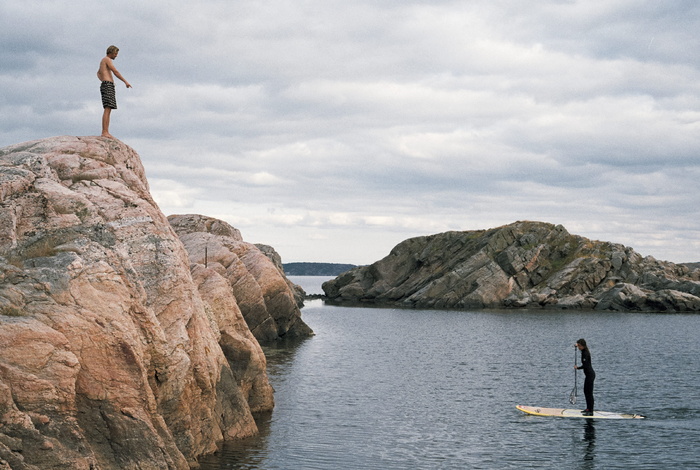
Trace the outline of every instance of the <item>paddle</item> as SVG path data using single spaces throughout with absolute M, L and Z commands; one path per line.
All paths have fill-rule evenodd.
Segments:
M 577 393 L 577 370 L 578 369 L 574 368 L 574 386 L 569 396 L 569 401 L 572 405 L 576 405 Z M 576 362 L 577 358 L 576 353 L 577 348 L 578 347 L 574 346 L 574 363 L 576 366 Z

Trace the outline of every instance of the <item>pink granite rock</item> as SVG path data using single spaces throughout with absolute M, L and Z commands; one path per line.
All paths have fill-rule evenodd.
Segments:
M 312 330 L 303 322 L 293 287 L 279 268 L 258 246 L 243 241 L 238 230 L 219 220 L 200 215 L 171 215 L 168 219 L 183 243 L 189 254 L 191 262 L 200 265 L 207 264 L 208 268 L 227 280 L 237 304 L 254 336 L 261 341 L 270 341 L 285 337 L 301 337 L 313 334 Z
M 227 282 L 197 271 L 193 282 L 188 253 L 151 197 L 141 160 L 131 148 L 116 140 L 93 137 L 57 137 L 0 148 L 0 460 L 13 468 L 58 468 L 183 469 L 195 464 L 197 455 L 213 451 L 220 440 L 257 433 L 251 410 L 269 410 L 273 405 L 272 390 L 267 381 L 264 356 L 253 336 L 246 329 L 233 300 L 222 294 L 220 303 L 202 300 L 202 294 L 226 287 Z

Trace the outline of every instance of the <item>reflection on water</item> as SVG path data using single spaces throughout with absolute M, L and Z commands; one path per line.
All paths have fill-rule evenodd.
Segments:
M 584 461 L 591 463 L 591 466 L 587 466 L 584 468 L 594 468 L 592 462 L 595 458 L 595 444 L 596 436 L 595 423 L 593 419 L 586 419 L 584 427 L 584 437 L 583 439 L 586 444 L 585 448 L 584 457 Z
M 242 469 L 261 469 L 265 468 L 264 462 L 268 453 L 268 441 L 270 434 L 270 427 L 271 413 L 264 413 L 256 416 L 256 420 L 259 430 L 259 435 L 232 442 L 227 442 L 217 453 L 203 457 L 200 461 L 203 469 L 225 469 L 229 468 Z
M 278 372 L 282 373 L 285 368 L 294 361 L 298 349 L 303 346 L 305 342 L 309 341 L 313 337 L 305 338 L 282 338 L 270 344 L 263 344 L 262 347 L 265 354 L 269 373 L 277 374 Z
M 202 459 L 202 469 L 360 469 L 569 468 L 692 468 L 697 465 L 697 452 L 693 446 L 700 440 L 700 403 L 697 399 L 697 358 L 700 354 L 700 344 L 695 336 L 700 329 L 700 315 L 623 314 L 595 312 L 455 312 L 331 307 L 314 300 L 303 309 L 304 319 L 317 334 L 303 341 L 281 343 L 265 348 L 271 384 L 275 389 L 276 406 L 273 413 L 257 417 L 261 435 L 225 446 L 220 453 Z M 589 340 L 597 373 L 596 390 L 597 407 L 602 410 L 641 413 L 649 419 L 617 421 L 532 417 L 517 411 L 514 405 L 567 406 L 573 380 L 571 376 L 571 342 L 582 336 Z
M 201 470 L 226 469 L 234 469 L 249 470 L 266 468 L 264 463 L 270 453 L 268 448 L 272 425 L 273 411 L 254 414 L 255 421 L 258 428 L 258 435 L 224 444 L 217 453 L 200 458 Z M 267 359 L 268 374 L 271 378 L 283 376 L 293 361 L 298 348 L 310 338 L 284 338 L 269 345 L 262 346 Z

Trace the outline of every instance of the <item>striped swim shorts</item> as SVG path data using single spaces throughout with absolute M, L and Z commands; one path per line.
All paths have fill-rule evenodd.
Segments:
M 116 96 L 115 91 L 115 87 L 114 82 L 108 81 L 102 81 L 101 84 L 100 89 L 102 100 L 103 108 L 117 109 Z

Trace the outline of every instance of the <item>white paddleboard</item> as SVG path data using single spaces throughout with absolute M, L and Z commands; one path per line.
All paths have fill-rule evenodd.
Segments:
M 596 411 L 591 415 L 584 415 L 583 410 L 573 409 L 551 408 L 516 405 L 517 409 L 531 415 L 573 418 L 606 419 L 641 419 L 645 416 L 634 414 L 618 413 L 602 411 Z

